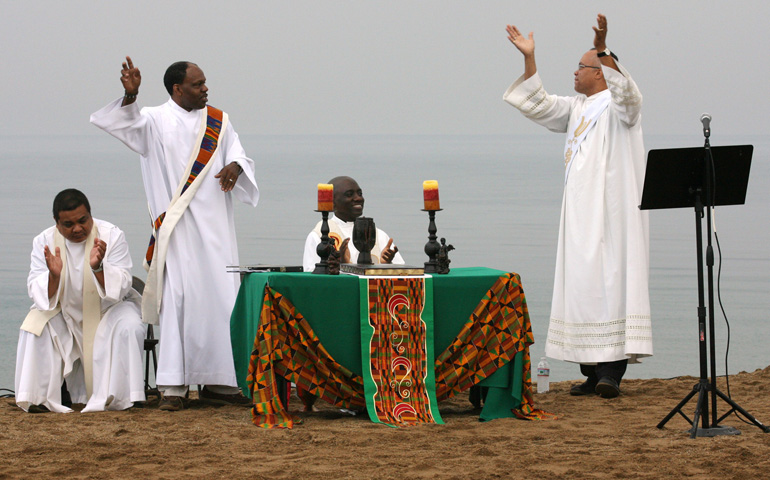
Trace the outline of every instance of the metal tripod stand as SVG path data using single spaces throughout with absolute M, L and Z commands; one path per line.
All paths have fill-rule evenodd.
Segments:
M 696 223 L 697 268 L 699 305 L 698 306 L 698 322 L 700 373 L 699 381 L 692 390 L 656 427 L 662 428 L 677 412 L 691 424 L 690 438 L 741 434 L 735 427 L 720 426 L 719 423 L 735 411 L 739 412 L 751 422 L 766 433 L 770 433 L 770 427 L 765 426 L 734 401 L 719 390 L 716 384 L 716 371 L 713 276 L 714 256 L 711 242 L 712 220 L 711 215 L 706 215 L 707 241 L 706 258 L 708 293 L 708 324 L 706 316 L 704 285 L 702 222 L 705 208 L 714 206 L 717 202 L 713 193 L 716 178 L 708 131 L 704 130 L 706 138 L 703 153 L 701 186 L 690 187 L 689 192 L 693 199 Z M 682 408 L 697 394 L 697 404 L 693 420 L 683 413 Z M 731 407 L 725 414 L 717 419 L 717 396 Z M 709 381 L 707 359 L 710 361 L 711 376 Z

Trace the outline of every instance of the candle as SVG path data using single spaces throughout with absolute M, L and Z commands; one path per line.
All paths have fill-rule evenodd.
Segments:
M 438 187 L 438 182 L 434 180 L 428 180 L 423 182 L 424 202 L 424 210 L 440 210 L 439 194 Z
M 318 211 L 333 211 L 333 184 L 318 184 Z

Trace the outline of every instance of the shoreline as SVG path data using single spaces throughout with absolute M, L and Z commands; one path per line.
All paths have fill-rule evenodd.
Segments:
M 253 426 L 249 409 L 235 406 L 212 407 L 195 404 L 181 412 L 163 412 L 153 408 L 137 408 L 126 411 L 85 414 L 25 414 L 9 399 L 0 399 L 0 447 L 6 460 L 0 468 L 0 478 L 71 476 L 79 478 L 128 478 L 147 477 L 173 479 L 191 476 L 279 479 L 302 478 L 460 478 L 605 478 L 609 475 L 618 478 L 757 478 L 757 473 L 770 468 L 770 435 L 729 415 L 720 425 L 738 427 L 741 435 L 689 439 L 689 425 L 680 415 L 675 415 L 662 430 L 655 427 L 698 383 L 698 377 L 683 376 L 671 379 L 624 379 L 620 398 L 606 400 L 597 396 L 571 397 L 568 392 L 574 381 L 552 383 L 548 394 L 535 394 L 535 406 L 560 416 L 556 421 L 531 422 L 507 418 L 481 423 L 465 392 L 439 405 L 445 425 L 422 425 L 398 429 L 374 424 L 366 418 L 347 416 L 332 406 L 319 401 L 319 413 L 298 413 L 304 423 L 290 430 L 266 430 Z M 744 372 L 728 377 L 733 400 L 764 424 L 770 423 L 770 366 L 749 373 Z M 691 419 L 696 408 L 696 397 L 681 408 Z M 727 411 L 727 403 L 717 400 L 719 417 Z M 724 378 L 718 379 L 719 389 L 728 393 Z M 294 396 L 290 408 L 295 411 L 300 404 Z

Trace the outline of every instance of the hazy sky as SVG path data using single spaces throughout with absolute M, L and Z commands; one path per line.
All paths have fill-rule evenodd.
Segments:
M 721 134 L 764 134 L 770 130 L 770 50 L 766 26 L 770 7 L 767 2 L 681 1 L 526 1 L 389 0 L 243 1 L 35 1 L 0 0 L 2 50 L 0 83 L 3 135 L 102 134 L 88 123 L 88 115 L 122 93 L 118 72 L 125 54 L 131 55 L 143 76 L 139 105 L 156 105 L 168 99 L 161 80 L 167 65 L 182 58 L 200 64 L 208 79 L 211 104 L 227 110 L 240 134 L 493 134 L 543 132 L 542 128 L 516 117 L 517 113 L 501 100 L 503 91 L 524 71 L 520 53 L 506 40 L 505 23 L 513 23 L 523 31 L 534 31 L 539 70 L 550 93 L 572 94 L 572 75 L 582 53 L 591 47 L 596 14 L 602 11 L 608 18 L 608 46 L 617 53 L 644 93 L 644 129 L 647 134 L 700 134 L 700 114 L 711 112 L 714 138 Z

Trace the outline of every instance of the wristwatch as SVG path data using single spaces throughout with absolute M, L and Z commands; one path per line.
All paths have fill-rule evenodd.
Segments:
M 618 57 L 612 52 L 607 48 L 606 48 L 602 51 L 597 53 L 597 57 L 600 58 L 604 57 L 609 55 L 610 56 L 617 61 L 619 61 Z
M 98 268 L 92 268 L 92 272 L 94 273 L 98 273 L 103 271 L 103 262 L 99 264 Z

